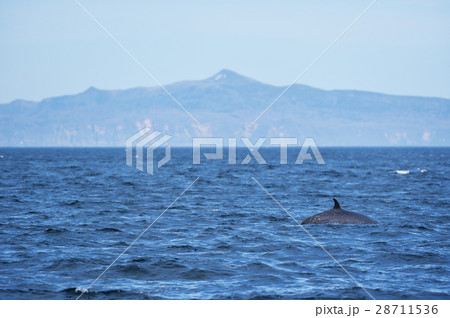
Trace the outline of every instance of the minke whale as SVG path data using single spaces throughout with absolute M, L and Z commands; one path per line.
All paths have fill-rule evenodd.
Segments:
M 324 224 L 328 223 L 349 224 L 376 224 L 380 222 L 361 214 L 354 212 L 352 212 L 341 209 L 340 205 L 336 199 L 333 200 L 335 204 L 333 208 L 329 210 L 312 216 L 302 221 L 301 224 Z

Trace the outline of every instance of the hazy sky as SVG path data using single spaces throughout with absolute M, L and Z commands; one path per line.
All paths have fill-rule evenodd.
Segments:
M 227 68 L 264 82 L 279 85 L 289 85 L 373 0 L 333 1 L 199 1 L 112 1 L 78 0 L 163 84 L 188 79 L 203 79 Z M 39 100 L 47 97 L 81 92 L 91 86 L 103 89 L 121 89 L 139 86 L 155 86 L 154 82 L 71 0 L 54 1 L 2 1 L 0 5 L 0 86 L 0 102 L 9 102 L 15 99 Z M 450 1 L 378 0 L 370 10 L 300 79 L 299 83 L 326 89 L 354 89 L 375 91 L 393 94 L 450 97 Z

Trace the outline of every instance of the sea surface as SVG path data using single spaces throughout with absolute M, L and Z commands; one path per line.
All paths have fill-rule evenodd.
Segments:
M 449 251 L 450 207 L 450 148 L 320 148 L 326 165 L 318 165 L 313 159 L 300 165 L 293 164 L 299 149 L 289 149 L 288 165 L 279 164 L 279 149 L 265 149 L 261 152 L 268 164 L 258 165 L 254 159 L 247 165 L 239 165 L 246 153 L 246 149 L 238 149 L 238 164 L 228 164 L 226 150 L 224 160 L 207 160 L 203 157 L 200 165 L 192 165 L 192 149 L 172 148 L 172 159 L 152 175 L 125 165 L 125 149 L 41 148 L 0 148 L 0 299 L 77 299 L 149 299 L 372 299 L 450 299 Z M 305 225 L 304 229 L 295 222 L 332 208 L 334 198 L 338 199 L 343 209 L 361 213 L 380 221 L 379 225 Z

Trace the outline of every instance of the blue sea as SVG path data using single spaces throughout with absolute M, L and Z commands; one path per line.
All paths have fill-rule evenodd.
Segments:
M 319 165 L 314 161 L 306 161 L 301 165 L 293 165 L 298 152 L 290 149 L 288 164 L 279 164 L 279 149 L 263 149 L 266 165 L 257 164 L 254 159 L 247 165 L 229 164 L 227 160 L 202 160 L 200 165 L 192 165 L 192 149 L 172 148 L 172 160 L 151 175 L 125 165 L 125 150 L 120 148 L 0 148 L 0 299 L 77 299 L 152 299 L 371 299 L 371 295 L 377 299 L 449 299 L 450 148 L 319 148 L 327 164 Z M 343 209 L 361 213 L 379 221 L 378 225 L 304 225 L 315 241 L 295 222 L 332 208 L 334 198 L 338 199 Z M 92 286 L 87 288 L 147 227 L 148 229 Z M 244 149 L 238 149 L 238 164 L 246 154 Z M 280 204 L 282 208 L 257 184 L 256 179 Z M 164 214 L 148 228 L 166 210 Z

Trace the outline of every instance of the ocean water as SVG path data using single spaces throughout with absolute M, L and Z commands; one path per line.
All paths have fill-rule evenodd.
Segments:
M 266 148 L 262 153 L 269 164 L 230 165 L 226 160 L 204 161 L 199 165 L 193 165 L 191 149 L 173 148 L 171 161 L 151 175 L 126 166 L 124 149 L 27 149 L 0 148 L 0 299 L 76 299 L 84 291 L 82 299 L 370 299 L 369 294 L 378 299 L 449 299 L 450 148 L 320 148 L 326 164 L 321 166 L 313 161 L 293 166 L 297 152 L 290 151 L 288 165 L 279 165 L 279 150 Z M 362 213 L 380 221 L 379 225 L 305 225 L 305 229 L 352 275 L 353 279 L 255 182 L 254 177 L 298 221 L 333 207 L 332 198 L 337 198 L 343 209 Z M 198 179 L 95 284 L 87 288 L 198 176 Z M 247 154 L 240 148 L 237 161 Z

